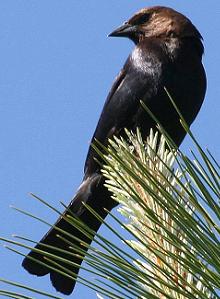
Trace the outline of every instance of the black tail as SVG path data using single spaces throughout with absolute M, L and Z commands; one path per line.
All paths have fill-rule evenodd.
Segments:
M 76 195 L 68 207 L 67 211 L 65 211 L 63 215 L 67 215 L 69 211 L 78 219 L 87 225 L 91 229 L 95 231 L 99 229 L 101 222 L 90 212 L 86 209 L 82 203 L 83 202 L 87 204 L 93 209 L 104 219 L 107 215 L 107 212 L 103 209 L 111 210 L 116 204 L 113 199 L 111 199 L 110 194 L 103 184 L 104 179 L 100 174 L 96 174 L 87 178 L 81 185 Z M 43 276 L 49 273 L 51 281 L 56 290 L 67 295 L 73 291 L 75 285 L 75 281 L 48 268 L 28 258 L 31 257 L 39 261 L 46 263 L 45 257 L 37 252 L 32 251 L 24 258 L 22 265 L 29 273 L 39 276 Z M 52 253 L 67 259 L 70 257 L 66 254 L 47 248 L 39 244 L 40 243 L 53 246 L 69 252 L 74 253 L 73 249 L 70 249 L 68 243 L 60 239 L 57 235 L 62 235 L 57 229 L 51 228 L 48 232 L 35 247 L 35 248 Z M 87 237 L 76 228 L 61 217 L 60 217 L 54 226 L 63 230 L 85 242 L 89 245 L 92 240 Z M 76 275 L 78 274 L 79 268 L 65 263 L 59 262 L 59 264 Z M 82 263 L 84 256 L 82 258 L 72 256 L 70 260 L 78 265 Z M 68 238 L 71 242 L 85 250 L 86 248 L 72 238 Z M 68 239 L 67 235 L 63 235 L 64 239 Z

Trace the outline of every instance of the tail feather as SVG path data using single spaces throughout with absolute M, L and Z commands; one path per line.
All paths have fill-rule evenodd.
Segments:
M 110 194 L 107 189 L 103 185 L 103 178 L 100 174 L 96 174 L 90 177 L 89 177 L 83 182 L 74 198 L 63 215 L 66 216 L 69 214 L 74 216 L 83 222 L 91 229 L 95 231 L 99 229 L 101 222 L 82 204 L 83 202 L 87 204 L 93 209 L 104 219 L 108 215 L 104 208 L 111 210 L 116 204 L 113 199 L 111 199 Z M 75 245 L 86 251 L 86 247 L 84 246 L 78 241 L 63 234 L 55 228 L 59 228 L 73 236 L 90 245 L 92 239 L 89 238 L 68 222 L 61 216 L 55 224 L 34 248 L 54 254 L 62 258 L 68 259 L 77 264 L 77 266 L 67 264 L 59 261 L 59 263 L 63 268 L 67 270 L 66 273 L 73 273 L 72 277 L 77 277 L 79 271 L 79 267 L 83 260 L 84 256 L 81 257 L 72 255 L 72 257 L 66 253 L 78 253 L 74 249 L 70 248 L 68 243 L 58 237 L 57 235 L 61 235 L 61 236 Z M 50 274 L 51 281 L 56 290 L 67 295 L 72 293 L 75 285 L 75 280 L 59 273 L 31 259 L 32 258 L 52 266 L 44 257 L 45 256 L 33 250 L 24 258 L 22 265 L 28 272 L 34 275 L 41 276 L 48 274 Z M 67 251 L 65 253 L 43 246 L 45 244 Z

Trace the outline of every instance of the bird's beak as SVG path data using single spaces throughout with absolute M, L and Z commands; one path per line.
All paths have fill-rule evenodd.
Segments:
M 109 34 L 107 35 L 110 37 L 127 37 L 131 34 L 137 32 L 137 26 L 134 26 L 128 23 L 124 23 L 123 25 L 119 27 L 115 30 Z

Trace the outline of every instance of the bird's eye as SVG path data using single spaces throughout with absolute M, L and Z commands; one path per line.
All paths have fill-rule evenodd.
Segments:
M 145 23 L 149 20 L 150 16 L 150 14 L 146 13 L 144 14 L 143 14 L 140 16 L 135 19 L 137 20 L 134 20 L 133 24 L 136 25 L 140 25 Z
M 146 14 L 142 15 L 139 19 L 139 24 L 142 24 L 148 21 L 150 16 L 149 14 Z

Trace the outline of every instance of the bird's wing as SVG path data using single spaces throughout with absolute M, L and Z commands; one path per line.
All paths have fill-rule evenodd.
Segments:
M 96 139 L 104 145 L 107 145 L 108 139 L 115 135 L 121 134 L 124 128 L 133 129 L 135 125 L 134 123 L 135 117 L 140 109 L 140 100 L 145 100 L 145 102 L 152 101 L 158 89 L 155 82 L 155 77 L 150 70 L 145 72 L 132 66 L 131 58 L 129 57 L 123 68 L 117 77 L 113 85 L 107 98 L 94 134 L 91 141 L 92 144 Z M 90 146 L 85 164 L 85 174 L 86 176 L 99 170 L 99 167 L 93 158 L 97 156 L 92 147 Z M 146 118 L 144 122 L 147 122 Z

